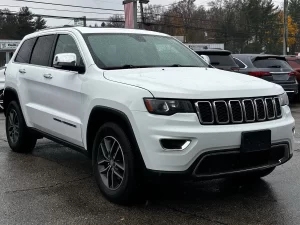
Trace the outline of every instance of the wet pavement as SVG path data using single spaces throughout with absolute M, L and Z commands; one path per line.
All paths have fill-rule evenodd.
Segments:
M 294 157 L 287 163 L 279 167 L 270 175 L 258 181 L 238 182 L 226 179 L 201 182 L 189 182 L 173 185 L 159 185 L 148 190 L 144 200 L 137 204 L 129 207 L 115 205 L 105 200 L 99 191 L 92 176 L 91 161 L 83 155 L 46 139 L 40 140 L 32 153 L 24 155 L 11 152 L 6 141 L 4 117 L 1 113 L 0 118 L 0 224 L 149 224 L 287 224 L 300 224 L 300 125 L 296 126 L 297 149 L 294 153 Z M 300 104 L 291 106 L 295 120 L 300 121 Z

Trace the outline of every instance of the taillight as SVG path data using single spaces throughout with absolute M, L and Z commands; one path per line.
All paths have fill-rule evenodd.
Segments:
M 292 71 L 294 72 L 290 72 L 289 75 L 290 76 L 296 76 L 296 72 Z
M 256 71 L 254 72 L 248 72 L 248 74 L 252 76 L 259 77 L 268 76 L 272 74 L 269 72 L 260 71 Z

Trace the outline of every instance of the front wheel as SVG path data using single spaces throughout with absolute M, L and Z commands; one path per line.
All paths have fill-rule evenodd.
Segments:
M 18 103 L 14 101 L 13 101 L 9 103 L 6 114 L 6 134 L 9 145 L 12 150 L 12 151 L 20 153 L 26 153 L 32 151 L 36 144 L 37 139 L 36 138 L 29 130 L 24 119 L 22 112 Z
M 107 199 L 118 204 L 127 204 L 132 202 L 134 198 L 136 187 L 136 180 L 137 178 L 134 158 L 132 146 L 127 136 L 121 127 L 114 123 L 107 123 L 101 126 L 96 135 L 93 147 L 93 169 L 97 184 L 100 190 Z

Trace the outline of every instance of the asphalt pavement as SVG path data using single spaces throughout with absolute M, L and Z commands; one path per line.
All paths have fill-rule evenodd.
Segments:
M 5 118 L 1 113 L 0 118 L 0 224 L 141 224 L 199 224 L 224 224 L 300 224 L 300 125 L 296 126 L 296 136 L 297 148 L 292 159 L 284 165 L 280 166 L 270 175 L 256 182 L 250 181 L 238 182 L 226 179 L 198 182 L 188 182 L 171 185 L 159 185 L 149 188 L 141 202 L 129 207 L 115 205 L 107 201 L 100 193 L 92 175 L 91 161 L 82 154 L 45 139 L 39 140 L 37 146 L 31 154 L 19 154 L 11 152 L 6 139 L 5 130 Z M 291 106 L 295 120 L 300 121 L 300 104 Z

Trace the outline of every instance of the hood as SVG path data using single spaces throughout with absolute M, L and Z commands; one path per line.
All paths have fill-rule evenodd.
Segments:
M 139 87 L 149 90 L 155 98 L 168 98 L 191 99 L 233 98 L 246 97 L 266 96 L 282 94 L 284 92 L 281 86 L 250 76 L 237 73 L 229 72 L 212 68 L 147 68 L 145 69 L 137 69 L 117 70 L 105 71 L 104 74 L 105 78 L 109 80 L 122 83 Z

